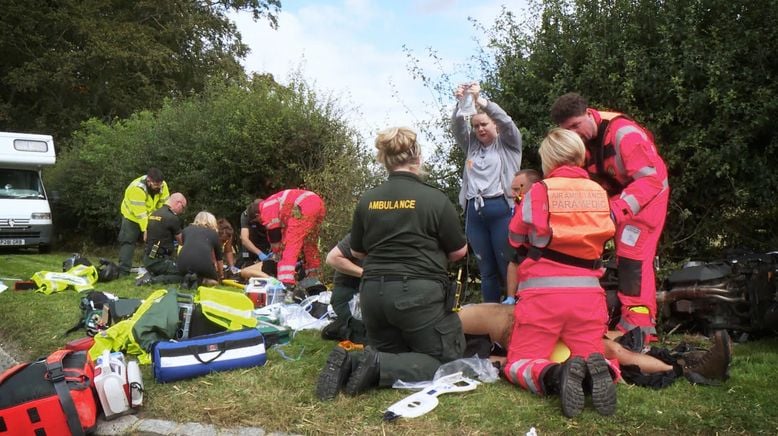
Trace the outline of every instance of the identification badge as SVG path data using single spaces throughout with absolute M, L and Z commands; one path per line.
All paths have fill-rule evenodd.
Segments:
M 630 225 L 626 225 L 623 230 L 620 240 L 621 243 L 631 247 L 635 247 L 639 239 L 640 235 L 640 229 L 634 226 Z

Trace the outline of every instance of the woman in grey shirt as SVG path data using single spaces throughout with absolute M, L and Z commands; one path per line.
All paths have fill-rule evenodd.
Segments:
M 510 186 L 515 173 L 520 167 L 522 151 L 521 134 L 511 118 L 501 107 L 480 95 L 480 85 L 476 83 L 458 85 L 455 94 L 459 102 L 452 118 L 452 129 L 458 144 L 465 154 L 466 158 L 459 200 L 465 214 L 465 226 L 467 239 L 477 258 L 481 277 L 483 302 L 499 302 L 504 292 L 507 270 L 507 260 L 503 253 L 506 246 L 513 202 Z M 458 115 L 459 107 L 466 94 L 471 94 L 478 112 L 470 117 Z

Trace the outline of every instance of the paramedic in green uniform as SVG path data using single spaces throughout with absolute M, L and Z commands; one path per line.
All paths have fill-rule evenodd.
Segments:
M 330 354 L 317 384 L 317 396 L 324 400 L 334 398 L 340 389 L 353 396 L 374 387 L 389 387 L 398 379 L 408 382 L 430 380 L 439 366 L 443 363 L 461 358 L 465 345 L 461 322 L 446 300 L 450 290 L 446 263 L 463 258 L 468 247 L 454 206 L 441 191 L 424 183 L 421 178 L 421 149 L 412 130 L 402 127 L 383 130 L 376 139 L 377 159 L 390 173 L 387 181 L 364 194 L 357 206 L 352 224 L 351 245 L 353 255 L 364 258 L 360 295 L 363 321 L 367 330 L 368 345 L 363 352 L 348 352 L 337 346 Z
M 182 240 L 182 225 L 180 217 L 188 202 L 182 193 L 173 193 L 162 207 L 153 212 L 148 218 L 147 237 L 144 253 L 143 264 L 148 273 L 136 280 L 136 285 L 181 283 L 183 276 L 179 275 L 176 263 L 176 241 L 180 247 Z

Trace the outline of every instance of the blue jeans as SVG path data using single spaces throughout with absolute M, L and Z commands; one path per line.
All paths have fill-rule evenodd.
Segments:
M 484 199 L 484 205 L 476 212 L 473 200 L 467 200 L 466 223 L 466 236 L 477 258 L 480 271 L 483 302 L 499 302 L 504 293 L 505 283 L 507 275 L 507 259 L 504 253 L 508 243 L 508 229 L 511 218 L 511 210 L 505 198 L 501 197 Z

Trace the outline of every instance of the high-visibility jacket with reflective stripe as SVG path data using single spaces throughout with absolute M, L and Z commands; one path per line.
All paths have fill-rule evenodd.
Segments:
M 600 112 L 591 108 L 602 142 L 587 145 L 586 167 L 592 179 L 597 181 L 606 189 L 613 200 L 621 200 L 631 211 L 636 216 L 649 202 L 669 188 L 666 165 L 658 154 L 652 134 L 634 121 L 619 113 L 611 112 Z
M 571 256 L 587 259 L 596 259 L 601 256 L 604 244 L 615 232 L 614 224 L 610 216 L 607 195 L 601 187 L 589 179 L 585 169 L 571 166 L 562 166 L 552 171 L 542 183 L 535 183 L 525 195 L 509 225 L 509 243 L 516 248 L 524 246 L 547 247 Z M 517 273 L 520 291 L 533 288 L 541 289 L 552 288 L 584 288 L 599 287 L 598 279 L 602 274 L 602 269 L 590 269 L 556 262 L 541 256 L 538 260 L 528 258 L 519 265 Z
M 571 256 L 589 260 L 597 260 L 602 256 L 603 248 L 606 241 L 612 238 L 615 232 L 615 226 L 611 218 L 607 194 L 603 188 L 595 182 L 587 179 L 559 177 L 552 177 L 541 182 L 547 186 L 549 223 L 552 230 L 551 238 L 546 247 Z
M 260 220 L 267 230 L 271 230 L 284 227 L 287 220 L 292 212 L 294 206 L 299 206 L 301 202 L 307 198 L 316 194 L 310 191 L 297 189 L 288 189 L 277 193 L 267 198 L 258 205 Z
M 144 175 L 132 181 L 126 189 L 121 206 L 121 213 L 125 218 L 138 224 L 141 230 L 145 232 L 147 228 L 148 220 L 148 216 L 154 211 L 161 207 L 167 200 L 169 196 L 169 191 L 166 182 L 163 182 L 159 193 L 155 195 L 150 195 L 147 189 L 146 182 L 146 176 Z

